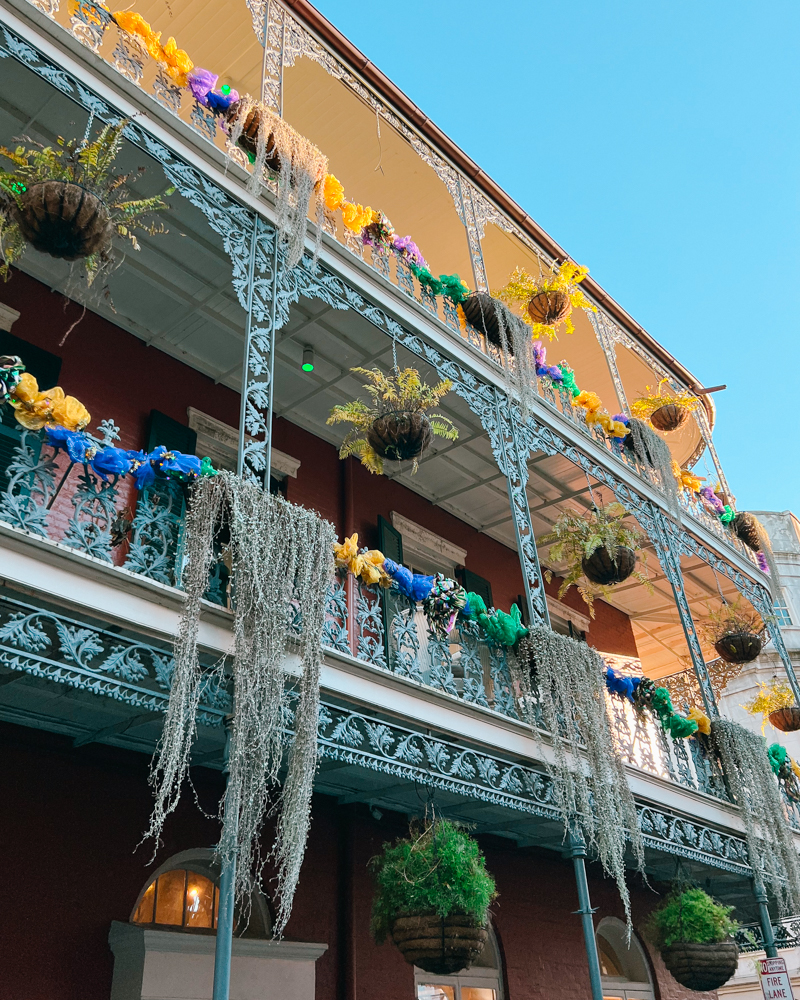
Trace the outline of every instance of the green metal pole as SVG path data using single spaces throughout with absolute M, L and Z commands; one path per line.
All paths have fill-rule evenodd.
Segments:
M 236 859 L 235 855 L 229 858 L 222 858 L 222 868 L 219 886 L 219 905 L 216 936 L 213 990 L 213 1000 L 229 1000 L 234 922 Z M 233 824 L 234 828 L 238 827 L 238 803 L 230 804 L 226 803 L 225 824 Z M 230 716 L 226 720 L 226 736 L 224 774 L 228 774 L 228 760 L 230 748 Z M 233 843 L 237 839 L 234 830 Z
M 754 895 L 758 905 L 760 921 L 765 952 L 767 958 L 777 958 L 778 954 L 773 927 L 768 908 L 768 898 L 763 883 L 757 878 L 753 878 Z
M 585 859 L 587 855 L 585 843 L 581 837 L 570 832 L 569 841 L 568 856 L 572 858 L 577 886 L 579 903 L 579 909 L 575 912 L 581 915 L 589 972 L 592 1000 L 603 1000 L 603 993 L 600 966 L 592 915 L 595 911 L 591 906 L 586 872 Z

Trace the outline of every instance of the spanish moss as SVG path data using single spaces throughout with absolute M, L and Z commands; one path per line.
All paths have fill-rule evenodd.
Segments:
M 317 728 L 322 635 L 328 586 L 333 575 L 332 546 L 335 539 L 334 527 L 319 517 L 227 472 L 196 482 L 187 515 L 185 544 L 188 564 L 183 577 L 186 601 L 174 650 L 174 673 L 162 738 L 150 774 L 156 800 L 148 834 L 159 840 L 167 815 L 175 809 L 187 774 L 196 730 L 196 711 L 209 678 L 199 665 L 198 636 L 203 597 L 215 557 L 215 540 L 223 528 L 229 535 L 234 638 L 230 666 L 233 684 L 227 787 L 219 808 L 224 827 L 218 851 L 222 865 L 236 861 L 236 898 L 244 904 L 261 884 L 263 864 L 259 837 L 271 803 L 278 813 L 276 837 L 272 852 L 277 868 L 277 913 L 275 933 L 280 935 L 290 914 L 309 829 L 311 794 L 317 763 Z M 286 673 L 287 647 L 297 617 L 303 622 L 297 638 L 299 655 L 299 695 L 290 697 L 292 678 Z M 286 752 L 286 730 L 294 711 L 294 736 Z M 282 792 L 277 778 L 285 757 L 287 769 Z

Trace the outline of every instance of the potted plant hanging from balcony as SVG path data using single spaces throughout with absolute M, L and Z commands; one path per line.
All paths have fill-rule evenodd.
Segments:
M 162 226 L 144 225 L 141 217 L 168 207 L 160 196 L 131 200 L 128 184 L 143 173 L 118 175 L 111 171 L 122 144 L 122 134 L 127 121 L 116 124 L 104 126 L 95 140 L 59 140 L 56 148 L 41 145 L 29 139 L 14 149 L 0 148 L 0 154 L 13 162 L 14 169 L 0 172 L 0 190 L 3 200 L 0 206 L 0 273 L 7 280 L 10 266 L 18 261 L 28 245 L 39 251 L 67 261 L 83 260 L 88 284 L 92 284 L 99 273 L 111 271 L 114 261 L 112 238 L 115 234 L 128 240 L 136 251 L 140 248 L 133 230 L 140 228 L 151 234 L 165 232 Z
M 633 416 L 642 420 L 649 420 L 653 427 L 663 432 L 675 431 L 684 424 L 691 413 L 695 411 L 700 404 L 700 398 L 686 390 L 680 392 L 664 391 L 668 378 L 660 380 L 655 391 L 649 386 L 646 387 L 646 392 L 631 403 L 631 412 Z
M 453 441 L 458 439 L 458 431 L 449 418 L 441 414 L 427 412 L 438 404 L 452 387 L 451 380 L 444 380 L 432 387 L 423 382 L 416 368 L 395 369 L 387 375 L 379 370 L 356 367 L 350 370 L 369 378 L 364 387 L 371 396 L 370 404 L 357 400 L 335 406 L 327 420 L 328 424 L 343 422 L 351 423 L 354 427 L 346 436 L 339 452 L 340 459 L 355 455 L 370 472 L 379 474 L 383 472 L 385 460 L 412 461 L 412 474 L 416 472 L 419 458 L 429 445 L 434 435 Z
M 738 962 L 738 947 L 732 936 L 739 925 L 730 918 L 733 907 L 721 905 L 700 888 L 679 888 L 672 891 L 658 908 L 652 913 L 646 929 L 647 935 L 659 950 L 667 968 L 678 983 L 694 991 L 705 991 L 718 989 L 734 975 Z
M 788 683 L 779 681 L 775 676 L 768 684 L 760 683 L 758 694 L 743 706 L 752 715 L 761 715 L 763 720 L 762 732 L 768 720 L 773 727 L 783 732 L 791 732 L 800 731 L 800 709 L 795 703 L 794 695 Z
M 706 619 L 700 626 L 701 636 L 713 646 L 719 656 L 729 663 L 740 664 L 751 662 L 759 655 L 765 643 L 766 626 L 760 615 L 744 604 L 741 596 L 732 603 L 726 603 L 718 610 L 710 610 Z
M 570 334 L 575 331 L 571 316 L 574 307 L 597 311 L 578 286 L 588 274 L 588 269 L 568 260 L 558 265 L 557 271 L 535 277 L 522 268 L 516 267 L 506 285 L 492 294 L 510 306 L 516 306 L 522 309 L 522 318 L 532 329 L 534 337 L 546 336 L 551 340 L 557 337 L 558 329 L 563 326 L 563 332 Z
M 436 975 L 447 975 L 469 968 L 482 951 L 487 941 L 488 907 L 496 896 L 495 882 L 488 872 L 477 842 L 449 821 L 435 818 L 421 827 L 412 826 L 409 836 L 384 846 L 381 854 L 369 863 L 377 885 L 372 912 L 372 930 L 377 944 L 389 936 L 409 963 Z
M 583 576 L 589 581 L 589 586 L 578 585 L 578 590 L 594 617 L 593 600 L 598 593 L 605 597 L 609 597 L 609 588 L 633 577 L 652 591 L 650 581 L 636 569 L 637 557 L 646 538 L 639 529 L 625 524 L 626 509 L 619 503 L 613 502 L 582 512 L 568 509 L 561 512 L 551 531 L 537 538 L 538 545 L 550 545 L 550 559 L 556 562 L 567 561 L 566 573 L 558 593 L 559 598 Z

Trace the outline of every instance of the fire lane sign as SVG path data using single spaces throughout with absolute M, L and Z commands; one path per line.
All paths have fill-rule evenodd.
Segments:
M 765 1000 L 794 1000 L 791 983 L 787 970 L 785 959 L 781 958 L 756 960 L 762 990 Z

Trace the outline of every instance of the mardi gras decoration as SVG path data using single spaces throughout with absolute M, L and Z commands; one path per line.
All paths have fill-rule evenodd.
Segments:
M 532 329 L 534 336 L 546 336 L 551 340 L 557 337 L 557 331 L 563 322 L 563 332 L 570 334 L 575 331 L 571 316 L 574 306 L 596 312 L 596 308 L 586 297 L 578 286 L 588 274 L 588 269 L 580 266 L 571 261 L 563 261 L 555 271 L 535 277 L 522 268 L 516 266 L 506 286 L 491 293 L 508 305 L 522 307 L 524 311 L 522 318 Z
M 676 430 L 685 423 L 691 413 L 695 411 L 700 404 L 700 398 L 687 390 L 679 392 L 663 390 L 670 379 L 664 377 L 654 391 L 647 385 L 645 393 L 631 403 L 631 415 L 642 420 L 648 420 L 658 430 L 667 432 Z

